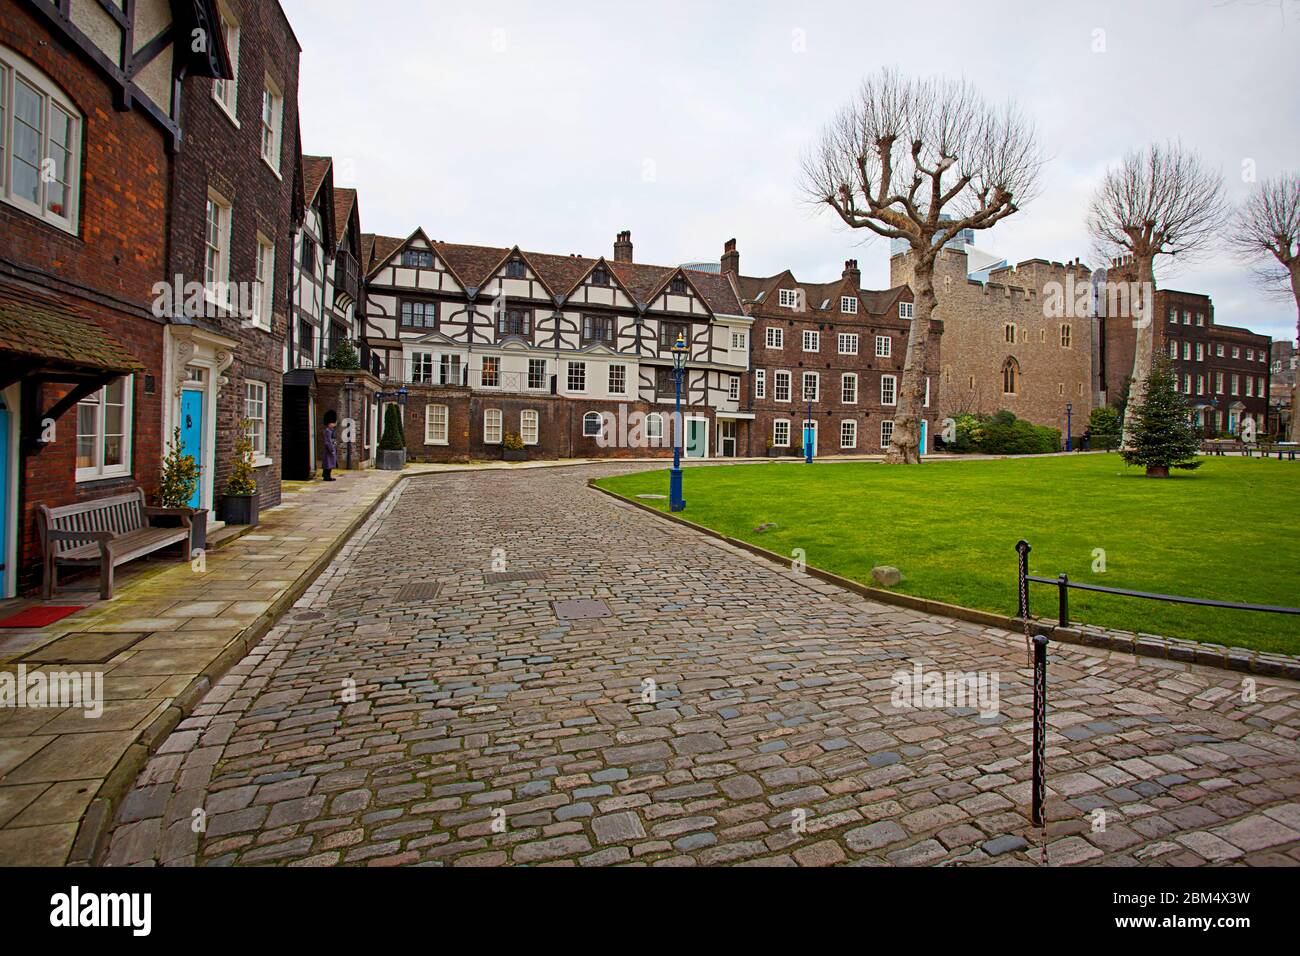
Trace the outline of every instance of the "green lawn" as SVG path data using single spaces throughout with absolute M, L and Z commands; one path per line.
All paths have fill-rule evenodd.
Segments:
M 1294 511 L 1300 498 L 1300 462 L 1230 458 L 1204 458 L 1202 468 L 1166 480 L 1148 479 L 1113 455 L 929 463 L 914 468 L 869 462 L 688 467 L 685 477 L 686 518 L 784 555 L 803 547 L 808 564 L 869 584 L 872 566 L 891 563 L 902 570 L 901 592 L 999 613 L 1015 614 L 1015 544 L 1022 536 L 1032 544 L 1031 573 L 1047 577 L 1064 571 L 1075 581 L 1153 592 L 1285 606 L 1300 606 L 1300 548 Z M 1300 617 L 1192 607 L 1071 590 L 1071 620 L 1124 629 L 1294 654 L 1300 653 Z M 668 492 L 668 472 L 654 471 L 601 479 L 599 485 L 626 496 Z M 1056 588 L 1031 586 L 1035 614 L 1055 618 Z M 1105 550 L 1105 572 L 1093 573 L 1094 549 Z M 759 534 L 753 529 L 770 521 L 777 526 Z M 666 499 L 643 502 L 666 511 Z

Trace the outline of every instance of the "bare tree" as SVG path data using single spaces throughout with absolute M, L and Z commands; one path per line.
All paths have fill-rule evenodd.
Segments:
M 914 307 L 887 462 L 917 463 L 932 315 L 937 303 L 933 280 L 934 261 L 944 245 L 965 229 L 986 229 L 1013 213 L 1034 194 L 1042 162 L 1033 127 L 1012 104 L 999 108 L 988 105 L 968 83 L 942 79 L 908 79 L 888 68 L 866 80 L 857 95 L 824 130 L 803 161 L 803 186 L 811 201 L 831 207 L 849 227 L 863 228 L 880 237 L 907 241 L 912 254 Z
M 1262 288 L 1268 293 L 1293 298 L 1297 308 L 1297 336 L 1300 337 L 1300 173 L 1285 173 L 1263 182 L 1238 210 L 1229 237 L 1231 244 L 1243 259 L 1253 264 L 1256 277 Z M 1300 392 L 1293 382 L 1291 400 L 1292 418 L 1290 439 L 1300 442 L 1300 417 L 1297 413 L 1297 399 Z
M 1128 447 L 1137 408 L 1141 405 L 1152 360 L 1156 256 L 1188 256 L 1204 248 L 1221 228 L 1226 217 L 1221 174 L 1208 168 L 1196 153 L 1176 143 L 1154 144 L 1144 150 L 1128 152 L 1120 164 L 1108 170 L 1092 201 L 1087 225 L 1099 253 L 1108 261 L 1116 255 L 1130 255 L 1137 270 L 1138 294 L 1130 303 L 1136 335 L 1132 382 L 1123 425 L 1123 447 Z

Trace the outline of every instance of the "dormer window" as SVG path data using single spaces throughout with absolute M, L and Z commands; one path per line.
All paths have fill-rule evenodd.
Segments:
M 670 285 L 670 293 L 676 295 L 685 295 L 687 290 L 685 278 L 678 276 L 672 279 Z
M 779 289 L 779 307 L 794 308 L 797 306 L 798 298 L 798 291 L 793 289 Z
M 409 249 L 403 251 L 402 256 L 401 263 L 403 267 L 414 268 L 432 268 L 433 264 L 433 255 L 431 251 L 427 250 L 419 250 Z
M 912 320 L 914 313 L 914 303 L 910 302 L 900 302 L 898 305 L 898 318 Z
M 595 285 L 605 286 L 609 286 L 609 274 L 607 269 L 602 265 L 597 265 L 591 274 L 591 283 Z
M 841 296 L 840 311 L 845 314 L 858 314 L 858 301 L 856 297 L 848 296 Z
M 525 266 L 522 260 L 518 258 L 512 258 L 506 264 L 506 277 L 520 279 L 525 278 Z

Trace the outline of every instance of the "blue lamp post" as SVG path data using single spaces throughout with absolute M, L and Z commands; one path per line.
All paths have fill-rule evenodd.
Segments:
M 1066 446 L 1065 451 L 1072 452 L 1072 403 L 1067 403 L 1066 409 L 1067 415 L 1067 423 Z
M 689 349 L 683 334 L 680 334 L 670 350 L 673 358 L 673 371 L 676 389 L 673 466 L 670 473 L 670 512 L 679 512 L 685 509 L 685 503 L 682 493 L 682 475 L 680 459 L 683 436 L 683 421 L 681 411 L 681 397 L 682 385 Z

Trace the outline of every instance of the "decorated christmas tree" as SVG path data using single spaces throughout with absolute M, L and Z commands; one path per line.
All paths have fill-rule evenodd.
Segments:
M 1136 409 L 1131 445 L 1120 452 L 1127 464 L 1145 467 L 1147 477 L 1169 477 L 1169 468 L 1196 469 L 1201 463 L 1195 459 L 1200 444 L 1191 425 L 1189 408 L 1183 396 L 1176 388 L 1177 380 L 1167 356 L 1157 355 L 1143 395 Z

